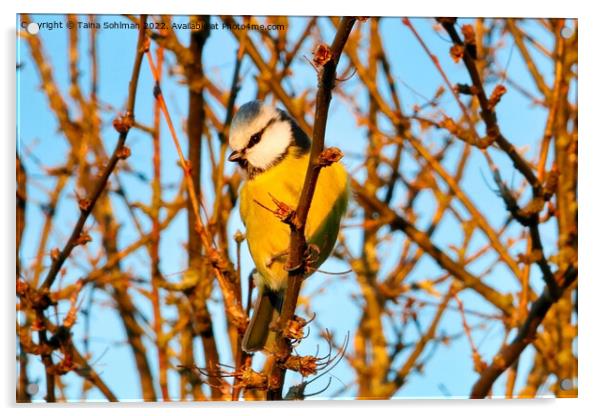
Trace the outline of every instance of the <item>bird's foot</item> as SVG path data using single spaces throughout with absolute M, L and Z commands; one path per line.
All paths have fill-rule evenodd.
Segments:
M 290 262 L 290 258 L 284 268 L 284 269 L 289 272 L 297 271 L 302 269 L 304 277 L 310 275 L 316 270 L 320 252 L 320 250 L 318 246 L 314 244 L 308 244 L 306 249 L 303 254 L 302 262 L 293 266 Z

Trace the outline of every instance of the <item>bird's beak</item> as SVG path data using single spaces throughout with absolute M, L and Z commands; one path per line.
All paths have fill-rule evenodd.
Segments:
M 229 155 L 228 159 L 229 161 L 234 162 L 238 161 L 243 158 L 243 152 L 239 151 L 234 151 Z

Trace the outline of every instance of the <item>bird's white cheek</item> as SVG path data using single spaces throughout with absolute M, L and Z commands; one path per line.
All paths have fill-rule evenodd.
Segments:
M 251 166 L 261 169 L 266 169 L 270 166 L 285 153 L 291 141 L 291 130 L 289 124 L 285 122 L 277 122 L 266 130 L 261 140 L 258 144 L 247 151 L 246 158 Z

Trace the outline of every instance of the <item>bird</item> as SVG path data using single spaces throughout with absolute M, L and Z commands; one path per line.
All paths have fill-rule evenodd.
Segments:
M 241 219 L 246 229 L 247 244 L 255 266 L 253 280 L 259 292 L 254 303 L 252 316 L 242 339 L 242 349 L 248 353 L 264 350 L 269 352 L 275 338 L 272 324 L 278 319 L 283 303 L 288 280 L 288 253 L 291 232 L 290 227 L 274 214 L 272 209 L 277 201 L 295 209 L 298 205 L 309 161 L 311 140 L 289 113 L 273 105 L 259 100 L 244 103 L 233 117 L 230 128 L 229 145 L 233 149 L 227 160 L 237 163 L 247 175 L 239 190 L 239 207 Z M 311 268 L 304 276 L 306 278 L 328 258 L 336 243 L 342 219 L 346 211 L 349 197 L 349 179 L 344 165 L 338 161 L 321 169 L 307 218 L 305 228 L 305 237 L 308 244 L 314 251 Z

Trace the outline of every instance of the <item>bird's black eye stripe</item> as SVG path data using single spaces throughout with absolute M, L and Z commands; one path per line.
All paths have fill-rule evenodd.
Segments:
M 261 139 L 261 135 L 262 137 L 263 130 L 259 132 L 251 136 L 251 137 L 247 145 L 247 148 L 250 148 L 257 144 Z
M 279 117 L 273 117 L 265 126 L 265 127 L 258 132 L 252 135 L 246 147 L 246 149 L 252 148 L 254 146 L 260 141 L 264 132 L 270 125 L 279 120 Z

